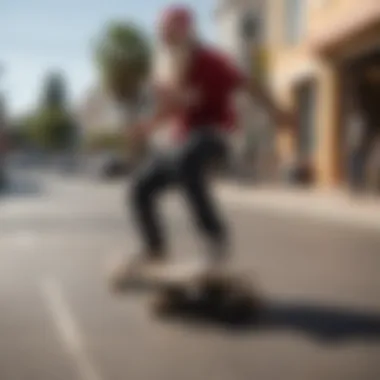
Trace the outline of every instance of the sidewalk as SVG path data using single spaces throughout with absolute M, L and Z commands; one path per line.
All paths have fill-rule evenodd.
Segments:
M 232 204 L 280 214 L 307 217 L 322 221 L 334 222 L 340 224 L 380 230 L 380 199 L 358 198 L 355 199 L 343 191 L 334 191 L 326 192 L 319 190 L 287 189 L 283 188 L 259 187 L 247 185 L 241 185 L 230 183 L 224 183 L 219 186 L 219 193 L 222 199 Z

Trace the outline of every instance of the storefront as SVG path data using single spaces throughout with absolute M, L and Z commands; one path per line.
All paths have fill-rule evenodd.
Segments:
M 340 149 L 342 153 L 341 160 L 341 164 L 342 181 L 356 188 L 365 188 L 375 190 L 379 187 L 376 171 L 378 151 L 379 150 L 378 141 L 380 134 L 380 109 L 379 105 L 380 93 L 380 46 L 372 51 L 344 63 L 341 70 L 343 83 L 342 100 L 342 120 L 340 126 L 340 132 L 342 145 Z
M 350 20 L 342 19 L 330 29 L 326 27 L 322 35 L 316 36 L 311 44 L 314 52 L 323 63 L 318 86 L 320 99 L 317 111 L 317 127 L 320 145 L 317 161 L 317 169 L 320 182 L 332 186 L 347 186 L 360 181 L 362 185 L 375 180 L 368 177 L 375 176 L 376 169 L 370 167 L 375 161 L 376 152 L 375 141 L 380 133 L 380 115 L 379 111 L 380 87 L 380 7 L 380 2 L 371 9 L 356 15 L 351 15 Z

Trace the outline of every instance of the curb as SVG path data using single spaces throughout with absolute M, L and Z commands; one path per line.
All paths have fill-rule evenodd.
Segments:
M 333 198 L 325 200 L 320 198 L 316 195 L 310 195 L 310 199 L 295 200 L 295 196 L 272 195 L 258 194 L 255 190 L 247 191 L 241 191 L 233 189 L 223 188 L 219 190 L 220 198 L 226 202 L 240 207 L 257 209 L 262 211 L 291 216 L 300 216 L 324 222 L 331 222 L 342 225 L 371 229 L 380 231 L 380 213 L 375 209 L 370 210 L 366 207 L 341 204 L 337 205 Z M 306 201 L 309 204 L 305 205 Z

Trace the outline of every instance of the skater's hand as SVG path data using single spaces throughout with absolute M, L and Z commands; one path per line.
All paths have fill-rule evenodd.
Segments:
M 179 103 L 180 108 L 186 108 L 193 107 L 200 103 L 201 101 L 201 93 L 198 89 L 193 88 L 182 92 L 178 94 L 177 102 Z
M 280 127 L 287 127 L 285 128 L 293 127 L 296 125 L 296 121 L 297 121 L 296 117 L 294 113 L 288 111 L 278 110 L 275 115 L 275 123 Z
M 132 126 L 129 132 L 129 137 L 130 139 L 132 144 L 139 144 L 143 142 L 147 139 L 148 136 L 150 131 L 148 130 L 150 129 L 147 123 L 144 123 L 140 122 Z
M 273 98 L 267 88 L 264 87 L 259 83 L 254 80 L 250 80 L 244 84 L 244 87 L 255 100 L 265 109 L 267 113 L 274 122 L 280 127 L 293 127 L 296 123 L 296 119 L 295 115 L 291 112 L 283 110 L 277 103 Z

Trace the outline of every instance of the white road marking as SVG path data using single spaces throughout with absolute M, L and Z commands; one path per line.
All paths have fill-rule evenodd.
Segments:
M 57 280 L 53 278 L 42 281 L 41 288 L 42 292 L 51 313 L 62 343 L 75 362 L 76 363 L 81 380 L 103 380 L 93 363 L 90 359 L 86 351 L 84 341 L 69 305 L 64 295 L 62 288 Z

